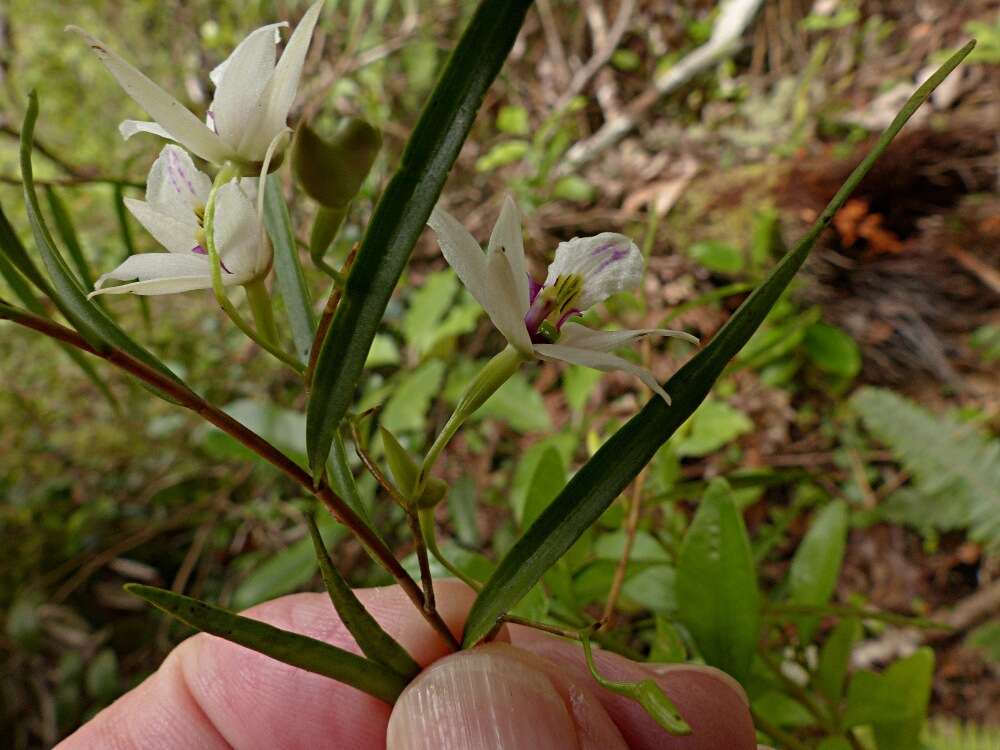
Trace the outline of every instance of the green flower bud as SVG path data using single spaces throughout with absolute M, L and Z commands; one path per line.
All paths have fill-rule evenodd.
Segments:
M 413 492 L 417 478 L 419 469 L 416 463 L 391 432 L 380 425 L 379 430 L 382 438 L 383 446 L 393 480 L 400 493 L 409 501 Z
M 437 506 L 444 498 L 448 490 L 448 485 L 442 480 L 435 477 L 430 477 L 425 481 L 424 486 L 419 496 L 415 499 L 414 504 L 416 508 L 423 510 L 431 509 Z
M 310 197 L 321 205 L 330 208 L 345 208 L 359 191 L 381 147 L 382 140 L 380 132 L 365 121 L 355 118 L 346 118 L 330 139 L 323 139 L 303 121 L 297 128 L 292 147 L 292 166 L 297 182 Z

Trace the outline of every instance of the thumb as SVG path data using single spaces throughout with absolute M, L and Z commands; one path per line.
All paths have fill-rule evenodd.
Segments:
M 469 651 L 462 651 L 439 660 L 425 670 L 404 691 L 393 708 L 387 731 L 387 750 L 572 750 L 627 750 L 621 735 L 606 711 L 588 687 L 577 684 L 557 671 L 553 663 L 507 644 L 494 643 Z

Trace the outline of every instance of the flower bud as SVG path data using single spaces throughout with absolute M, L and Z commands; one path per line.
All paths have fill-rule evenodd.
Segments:
M 305 122 L 300 123 L 296 130 L 292 150 L 292 166 L 297 182 L 309 196 L 319 204 L 328 208 L 345 208 L 359 191 L 381 147 L 381 133 L 367 122 L 356 118 L 346 118 L 330 139 L 323 139 Z
M 406 450 L 402 446 L 391 432 L 381 425 L 379 429 L 382 439 L 383 447 L 392 477 L 398 489 L 408 501 L 414 489 L 419 470 L 417 464 Z
M 437 506 L 444 498 L 448 490 L 448 485 L 441 479 L 434 477 L 428 477 L 425 481 L 424 486 L 420 494 L 413 502 L 415 507 L 422 510 L 431 509 Z

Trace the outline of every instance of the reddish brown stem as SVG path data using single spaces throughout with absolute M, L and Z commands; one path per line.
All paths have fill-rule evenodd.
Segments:
M 370 549 L 422 613 L 429 623 L 451 647 L 457 650 L 460 645 L 438 613 L 427 609 L 423 593 L 418 585 L 382 541 L 370 528 L 325 482 L 315 489 L 311 475 L 277 448 L 233 418 L 207 402 L 190 389 L 121 351 L 110 347 L 95 348 L 74 331 L 50 320 L 32 314 L 0 300 L 0 319 L 5 319 L 41 333 L 103 359 L 167 394 L 180 405 L 191 410 L 269 462 L 318 498 L 337 520 L 349 528 L 364 546 Z

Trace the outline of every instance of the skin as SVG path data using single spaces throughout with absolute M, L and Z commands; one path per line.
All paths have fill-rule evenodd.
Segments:
M 59 750 L 155 748 L 161 750 L 232 748 L 249 749 L 332 748 L 410 750 L 457 750 L 538 748 L 708 750 L 753 750 L 757 747 L 745 695 L 732 678 L 706 667 L 636 664 L 611 653 L 596 652 L 598 668 L 605 677 L 618 680 L 654 676 L 695 731 L 689 737 L 672 737 L 663 732 L 636 704 L 597 687 L 587 671 L 580 646 L 519 626 L 504 629 L 495 643 L 453 655 L 397 587 L 361 590 L 358 596 L 386 630 L 426 669 L 408 686 L 394 708 L 344 684 L 291 667 L 218 638 L 202 634 L 191 637 L 171 652 L 156 672 L 57 746 Z M 262 604 L 246 612 L 252 617 L 356 651 L 355 645 L 324 594 L 296 594 Z M 436 582 L 439 612 L 458 637 L 475 594 L 455 580 Z

